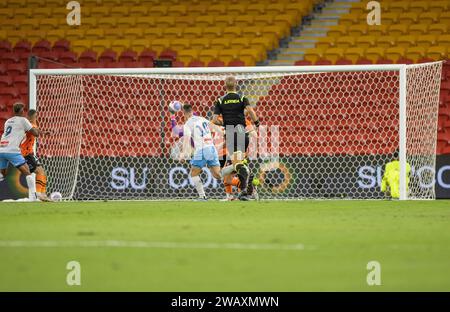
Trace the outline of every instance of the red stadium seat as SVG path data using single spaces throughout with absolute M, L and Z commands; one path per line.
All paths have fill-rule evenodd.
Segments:
M 46 40 L 43 40 L 36 42 L 33 47 L 32 50 L 33 53 L 47 52 L 51 51 L 52 47 L 50 42 Z
M 98 59 L 99 62 L 115 62 L 117 58 L 117 54 L 115 51 L 111 50 L 106 50 L 102 52 Z
M 224 67 L 225 65 L 225 63 L 219 60 L 213 60 L 209 62 L 207 66 L 210 67 Z
M 0 76 L 7 75 L 7 69 L 6 64 L 4 64 L 0 63 Z
M 147 49 L 144 49 L 140 54 L 138 60 L 138 61 L 145 62 L 153 62 L 154 59 L 156 59 L 157 55 L 155 51 Z
M 41 52 L 36 55 L 40 57 L 41 58 L 51 60 L 57 62 L 59 61 L 59 54 L 57 52 L 51 51 L 47 51 L 45 52 Z
M 89 50 L 84 50 L 79 57 L 78 61 L 81 63 L 86 63 L 90 62 L 90 63 L 98 61 L 97 60 L 97 54 L 95 51 Z
M 184 67 L 184 63 L 180 61 L 173 61 L 172 63 L 172 67 Z
M 27 67 L 25 63 L 12 63 L 14 64 L 9 64 L 8 63 L 7 68 L 9 75 L 23 75 L 27 73 Z
M 381 58 L 377 60 L 376 63 L 377 64 L 393 64 L 394 62 L 392 60 L 388 59 Z
M 361 58 L 357 60 L 356 64 L 364 65 L 371 64 L 372 64 L 372 61 L 368 59 L 362 58 Z
M 19 58 L 17 54 L 13 52 L 8 52 L 0 54 L 0 62 L 6 64 L 16 63 L 19 62 Z
M 69 65 L 76 63 L 77 63 L 78 59 L 78 57 L 76 53 L 69 51 L 64 51 L 59 54 L 59 62 Z
M 11 77 L 9 76 L 0 76 L 0 88 L 11 87 L 13 85 L 13 81 Z
M 14 52 L 18 53 L 19 52 L 31 52 L 32 48 L 32 47 L 31 43 L 25 40 L 21 40 L 17 42 L 14 47 Z
M 18 90 L 19 92 L 19 88 L 27 87 L 28 85 L 28 76 L 26 75 L 20 75 L 18 76 L 14 76 L 13 79 L 14 85 Z
M 63 52 L 70 51 L 70 42 L 66 40 L 62 39 L 57 41 L 56 41 L 53 46 L 52 50 L 56 52 Z
M 177 52 L 170 49 L 166 49 L 160 53 L 159 58 L 162 59 L 166 59 L 175 60 L 177 56 Z
M 245 63 L 243 61 L 239 60 L 231 60 L 228 64 L 229 67 L 240 67 L 245 66 Z
M 324 59 L 320 59 L 316 61 L 315 64 L 316 65 L 332 65 L 332 62 L 328 60 Z
M 305 60 L 299 60 L 295 62 L 294 65 L 299 66 L 309 66 L 313 64 L 309 61 Z
M 205 67 L 205 65 L 202 61 L 198 60 L 191 60 L 193 61 L 189 62 L 188 67 Z
M 12 52 L 12 47 L 10 42 L 6 40 L 0 40 L 0 54 L 3 53 Z
M 352 63 L 353 62 L 347 59 L 338 59 L 335 64 L 338 65 L 351 65 Z
M 124 50 L 120 55 L 118 60 L 120 61 L 118 62 L 123 62 L 136 61 L 138 57 L 138 55 L 135 51 L 131 50 Z
M 405 58 L 401 57 L 397 60 L 397 62 L 395 63 L 400 64 L 413 64 L 414 62 L 410 59 Z

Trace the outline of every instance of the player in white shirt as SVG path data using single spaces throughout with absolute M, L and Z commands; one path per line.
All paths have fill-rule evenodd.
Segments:
M 200 176 L 203 167 L 207 166 L 210 170 L 214 178 L 221 179 L 219 157 L 216 149 L 214 145 L 213 139 L 209 125 L 210 123 L 208 120 L 202 117 L 193 115 L 192 106 L 186 103 L 183 107 L 185 122 L 183 130 L 183 151 L 180 156 L 181 161 L 188 159 L 191 154 L 191 139 L 193 143 L 194 152 L 191 161 L 191 174 L 192 180 L 197 190 L 201 200 L 206 200 L 205 194 Z
M 39 130 L 33 127 L 29 120 L 23 117 L 24 104 L 20 103 L 17 103 L 13 105 L 14 116 L 6 121 L 4 125 L 4 131 L 0 140 L 0 175 L 6 176 L 7 167 L 9 162 L 16 167 L 20 172 L 26 176 L 26 180 L 29 192 L 29 201 L 36 201 L 36 189 L 35 180 L 30 171 L 25 159 L 21 154 L 20 145 L 26 134 L 26 132 L 31 132 L 35 137 L 39 136 Z

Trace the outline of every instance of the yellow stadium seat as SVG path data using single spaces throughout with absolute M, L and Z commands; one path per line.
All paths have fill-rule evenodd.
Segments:
M 132 40 L 140 38 L 143 38 L 143 29 L 141 28 L 127 28 L 123 30 L 124 37 L 128 39 Z
M 218 15 L 220 16 L 215 16 L 215 21 L 213 26 L 220 27 L 226 27 L 230 26 L 233 19 L 231 18 L 227 15 Z
M 157 16 L 155 17 L 162 16 L 167 16 L 168 6 L 162 5 L 154 5 L 149 8 L 148 14 L 151 16 Z
M 404 35 L 408 33 L 408 25 L 401 24 L 398 24 L 394 25 L 390 25 L 388 34 L 396 37 Z
M 411 24 L 421 22 L 419 19 L 419 13 L 415 12 L 406 12 L 402 14 L 401 14 L 398 19 L 399 23 L 406 24 Z
M 114 40 L 111 44 L 111 49 L 113 49 L 115 51 L 120 53 L 121 52 L 124 50 L 128 49 L 131 45 L 131 41 L 128 39 L 117 39 L 119 40 Z
M 376 38 L 377 37 L 371 36 L 362 36 L 356 38 L 356 42 L 355 43 L 356 47 L 358 47 L 366 49 L 372 46 L 375 46 Z
M 252 38 L 263 35 L 262 34 L 262 27 L 258 26 L 249 26 L 251 27 L 246 27 L 242 29 L 242 35 L 243 37 Z
M 449 4 L 448 0 L 436 0 L 438 1 L 432 0 L 434 1 L 430 1 L 429 5 L 429 9 L 430 11 L 441 12 L 447 12 L 450 8 L 450 2 Z
M 189 14 L 190 15 L 182 16 L 178 16 L 176 19 L 176 23 L 177 27 L 184 27 L 182 28 L 193 27 L 195 24 L 195 17 Z
M 223 35 L 221 35 L 225 38 L 233 38 L 240 37 L 242 33 L 242 28 L 240 27 L 225 27 L 223 30 Z
M 303 16 L 308 14 L 312 8 L 312 5 L 310 1 L 303 2 L 293 1 L 295 2 L 290 2 L 286 3 L 285 10 L 287 12 L 294 12 L 299 18 L 300 20 L 301 16 Z
M 434 60 L 443 60 L 448 59 L 448 46 L 431 46 L 427 51 L 427 57 L 429 57 Z
M 20 20 L 23 19 L 27 19 L 31 17 L 32 17 L 32 12 L 34 11 L 30 8 L 18 8 L 14 10 L 14 19 Z
M 77 53 L 81 53 L 82 51 L 87 50 L 91 48 L 92 42 L 89 40 L 75 40 L 71 42 L 71 47 L 73 52 Z
M 26 3 L 27 7 L 31 8 L 34 7 L 39 7 L 44 2 L 47 6 L 51 6 L 51 3 L 47 2 L 48 1 L 34 0 L 26 0 Z
M 64 7 L 55 7 L 57 8 L 52 8 L 51 10 L 50 17 L 66 20 L 67 14 L 68 14 L 68 10 Z M 47 8 L 37 8 L 33 10 L 33 15 L 37 18 L 45 18 L 49 16 L 49 9 Z M 90 16 L 84 12 L 89 10 L 86 9 L 88 8 L 84 8 L 81 14 L 83 15 L 81 17 L 82 21 L 83 23 L 84 17 Z
M 411 47 L 406 49 L 406 58 L 408 58 L 416 62 L 420 59 L 426 56 L 426 48 L 424 47 Z
M 184 30 L 184 37 L 190 39 L 197 38 L 201 36 L 202 36 L 203 30 L 201 27 L 191 27 Z
M 80 28 L 69 28 L 65 33 L 65 39 L 69 41 L 82 40 L 84 37 L 85 30 Z M 52 31 L 54 31 L 53 29 Z
M 450 34 L 444 34 L 446 35 L 442 35 L 438 36 L 436 41 L 440 44 L 438 45 L 444 46 L 448 46 L 446 47 L 450 46 Z
M 279 14 L 274 17 L 273 22 L 279 24 L 285 24 L 286 27 L 290 28 L 294 26 L 295 26 L 296 21 L 294 16 L 289 14 Z
M 84 35 L 85 39 L 92 40 L 99 40 L 103 38 L 104 36 L 104 30 L 99 28 L 97 28 L 87 29 Z
M 348 28 L 347 33 L 348 36 L 361 36 L 366 35 L 369 27 L 369 29 L 374 26 L 369 26 L 366 24 L 363 24 L 359 25 L 354 25 Z
M 429 7 L 429 2 L 425 1 L 412 1 L 410 4 L 409 8 L 409 12 L 415 12 L 419 13 L 421 12 L 428 11 Z
M 230 47 L 234 50 L 238 50 L 243 49 L 251 47 L 250 46 L 251 39 L 246 37 L 239 37 L 241 38 L 237 38 L 233 39 L 230 43 Z
M 23 39 L 26 39 L 32 43 L 34 44 L 36 42 L 44 39 L 48 40 L 46 36 L 46 32 L 42 30 L 30 30 L 26 32 L 26 37 Z
M 110 16 L 114 17 L 121 18 L 125 17 L 129 15 L 129 7 L 125 6 L 112 6 L 110 10 Z
M 304 56 L 304 60 L 309 61 L 312 63 L 314 63 L 318 60 L 322 58 L 323 58 L 324 50 L 322 49 L 312 48 L 314 49 L 309 49 L 305 52 Z
M 132 16 L 138 17 L 147 16 L 148 14 L 148 8 L 149 7 L 140 5 L 138 6 L 130 6 L 129 11 L 129 15 Z
M 343 57 L 344 55 L 345 49 L 337 47 L 333 47 L 335 48 L 330 48 L 325 50 L 324 55 L 323 53 L 324 58 L 334 63 L 339 59 Z
M 361 15 L 362 14 L 366 14 L 367 16 L 366 2 L 355 2 L 357 3 L 353 3 L 351 9 L 350 8 L 350 13 L 355 14 Z
M 181 16 L 186 15 L 187 11 L 187 7 L 184 5 L 170 5 L 168 9 L 168 14 L 172 16 Z
M 438 23 L 439 19 L 439 13 L 437 12 L 422 12 L 424 13 L 420 13 L 419 17 L 420 23 L 429 24 L 434 23 Z
M 377 36 L 375 37 L 382 36 L 388 34 L 389 25 L 371 25 L 371 26 L 367 28 L 367 34 L 370 36 Z
M 25 19 L 20 22 L 20 29 L 23 30 L 27 30 L 38 29 L 39 27 L 39 25 L 40 19 Z
M 227 48 L 230 46 L 230 42 L 233 41 L 228 38 L 214 38 L 216 39 L 212 39 L 210 43 L 210 48 L 213 49 L 219 50 Z
M 113 17 L 104 17 L 98 19 L 97 26 L 103 28 L 115 28 L 117 23 L 117 18 Z
M 138 39 L 134 40 L 131 40 L 131 45 L 132 49 L 138 52 L 140 52 L 145 49 L 149 48 L 149 47 L 151 44 L 151 40 L 147 39 Z
M 44 30 L 49 30 L 58 28 L 58 19 L 52 18 L 46 18 L 48 19 L 43 19 L 39 20 L 39 29 Z
M 239 55 L 239 50 L 233 49 L 227 49 L 223 50 L 219 50 L 219 59 L 225 63 L 228 63 L 233 60 L 238 59 Z
M 177 58 L 177 60 L 179 60 L 185 63 L 185 64 L 195 59 L 197 59 L 198 55 L 198 50 L 194 49 L 190 49 L 188 50 L 184 50 L 178 51 Z
M 266 14 L 269 14 L 274 15 L 274 16 L 283 14 L 285 11 L 285 4 L 281 2 L 282 3 L 271 3 L 266 6 L 265 10 Z
M 206 64 L 207 63 L 218 58 L 219 50 L 211 49 L 203 49 L 199 51 L 198 59 Z
M 101 18 L 102 17 L 109 17 L 110 15 L 110 8 L 108 7 L 99 6 L 95 6 L 90 8 L 90 16 L 93 17 Z
M 157 27 L 161 27 L 163 28 L 167 27 L 171 27 L 175 26 L 176 18 L 172 16 L 160 16 L 162 17 L 157 17 L 156 20 Z
M 320 37 L 317 42 L 316 41 L 315 47 L 321 49 L 327 49 L 335 46 L 336 40 L 338 38 L 334 37 Z
M 152 40 L 150 48 L 155 51 L 159 53 L 168 48 L 168 46 L 169 48 L 171 43 L 170 39 L 164 38 L 160 38 Z
M 253 49 L 243 49 L 239 51 L 239 59 L 246 63 L 247 66 L 254 66 L 258 60 L 259 56 L 258 52 Z
M 450 25 L 450 11 L 444 11 L 446 12 L 442 12 L 439 17 L 439 23 L 446 24 L 446 25 Z
M 398 22 L 399 15 L 401 15 L 404 13 L 400 14 L 396 12 L 386 12 L 381 14 L 381 23 L 384 25 L 388 25 L 397 24 Z
M 384 48 L 388 48 L 396 45 L 396 37 L 392 36 L 380 36 L 382 37 L 378 37 L 376 41 L 376 47 Z
M 398 13 L 407 12 L 409 8 L 409 1 L 395 1 L 393 2 L 387 2 L 382 4 L 381 7 L 384 10 L 390 12 L 396 12 Z
M 336 40 L 336 44 L 335 42 L 336 47 L 343 48 L 347 48 L 355 46 L 356 41 L 354 36 L 344 36 L 342 37 L 338 37 Z
M 255 37 L 250 41 L 251 46 L 257 46 L 262 47 L 265 51 L 269 51 L 274 49 L 275 47 L 273 42 L 270 38 L 264 37 Z
M 262 35 L 273 34 L 275 34 L 276 35 L 278 39 L 280 39 L 287 36 L 290 32 L 290 29 L 287 28 L 282 26 L 276 25 L 271 25 L 273 26 L 267 25 L 269 26 L 264 26 L 261 31 Z
M 412 35 L 408 35 L 406 36 L 401 36 L 396 39 L 396 45 L 400 47 L 406 47 L 404 48 L 415 46 L 416 44 L 416 36 Z
M 347 26 L 341 25 L 334 25 L 336 26 L 331 26 L 327 33 L 328 36 L 333 37 L 338 37 L 347 35 Z
M 252 15 L 237 15 L 234 20 L 234 25 L 240 27 L 244 27 L 251 26 L 255 25 L 254 18 L 254 16 Z
M 92 28 L 97 26 L 97 21 L 98 19 L 94 17 L 83 17 L 81 21 L 81 27 Z
M 392 62 L 397 62 L 397 60 L 405 56 L 405 50 L 407 50 L 403 47 L 389 47 L 391 48 L 387 48 L 385 52 L 385 57 L 388 59 L 394 61 Z
M 169 28 L 164 28 L 163 32 L 163 36 L 166 38 L 170 38 L 173 39 L 182 37 L 183 31 L 183 29 L 179 27 L 167 27 Z
M 156 21 L 155 17 L 149 16 L 142 16 L 136 18 L 136 27 L 141 28 L 146 28 L 153 27 L 156 25 Z
M 344 57 L 349 60 L 353 62 L 351 63 L 356 63 L 356 61 L 364 56 L 364 53 L 365 49 L 361 47 L 353 47 L 345 50 Z
M 350 13 L 342 15 L 339 21 L 339 24 L 344 26 L 348 26 L 359 23 L 358 22 L 359 16 L 359 14 L 355 13 Z M 366 16 L 367 15 L 363 16 L 366 17 Z
M 428 29 L 428 33 L 431 34 L 441 35 L 442 34 L 447 34 L 448 27 L 447 24 L 440 23 L 438 24 L 433 24 L 429 25 Z
M 243 15 L 247 13 L 247 4 L 242 4 L 239 3 L 231 5 L 227 8 L 228 15 L 231 16 L 236 16 Z
M 0 40 L 3 40 L 7 38 L 7 34 L 6 30 L 0 30 Z
M 195 49 L 199 50 L 209 48 L 210 46 L 210 42 L 211 40 L 207 38 L 194 38 L 196 39 L 191 39 L 190 46 L 191 49 Z
M 256 15 L 265 14 L 265 5 L 260 3 L 255 3 L 257 4 L 252 4 L 247 7 L 247 14 Z
M 18 41 L 25 37 L 25 33 L 28 31 L 16 30 L 9 30 L 7 31 L 8 41 L 9 41 L 13 44 Z
M 414 25 L 410 25 L 408 29 L 408 33 L 411 35 L 415 35 L 416 36 L 428 34 L 428 25 L 424 24 L 412 24 Z
M 101 51 L 112 48 L 111 47 L 111 41 L 107 39 L 103 39 L 99 40 L 92 40 L 92 42 L 91 49 L 99 54 Z
M 50 30 L 46 33 L 46 37 L 48 41 L 54 42 L 58 40 L 62 39 L 66 37 L 66 31 L 63 29 L 56 29 L 54 30 Z
M 375 62 L 379 59 L 384 58 L 385 53 L 385 49 L 384 48 L 376 47 L 373 47 L 366 49 L 364 55 L 365 57 L 373 62 Z
M 144 37 L 149 39 L 153 39 L 160 38 L 163 36 L 163 28 L 155 27 L 151 27 L 153 28 L 148 28 L 144 29 Z
M 104 31 L 104 39 L 114 40 L 122 38 L 123 34 L 123 30 L 119 28 L 105 28 Z M 134 39 L 131 37 L 126 37 L 126 39 Z
M 210 27 L 214 26 L 215 16 L 213 15 L 200 15 L 195 18 L 195 23 L 196 27 L 202 27 L 202 28 L 206 27 Z
M 135 17 L 119 17 L 121 18 L 117 18 L 117 28 L 123 28 L 121 29 L 131 28 L 135 26 L 136 21 Z
M 207 7 L 207 10 L 208 14 L 221 15 L 226 15 L 227 10 L 227 6 L 223 4 L 214 4 Z
M 416 37 L 416 44 L 419 46 L 428 47 L 432 46 L 436 44 L 436 35 L 421 35 Z
M 258 15 L 254 16 L 254 22 L 255 26 L 264 26 L 273 24 L 274 17 L 273 15 L 269 15 L 266 14 L 262 15 Z
M 20 0 L 9 0 L 7 1 L 8 3 L 8 7 L 11 8 L 17 8 L 24 7 L 26 5 L 26 1 Z
M 210 28 L 205 28 L 203 31 L 203 37 L 210 39 L 211 39 L 223 36 L 222 35 L 222 28 L 220 27 L 208 27 Z
M 189 49 L 190 45 L 190 39 L 182 38 L 176 38 L 178 39 L 173 39 L 171 42 L 171 49 L 176 50 L 178 50 Z
M 200 4 L 196 5 L 193 5 L 189 7 L 189 14 L 196 16 L 203 15 L 205 15 L 208 7 L 208 5 L 204 4 Z

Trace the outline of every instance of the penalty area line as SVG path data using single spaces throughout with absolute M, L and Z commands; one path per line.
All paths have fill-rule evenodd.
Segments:
M 298 251 L 308 249 L 316 249 L 314 248 L 307 248 L 302 244 L 271 244 L 249 243 L 219 243 L 197 242 L 162 242 L 140 241 L 105 240 L 99 241 L 100 240 L 74 241 L 59 241 L 55 240 L 51 241 L 47 240 L 38 241 L 16 240 L 11 240 L 9 241 L 0 241 L 0 248 L 71 248 L 75 247 L 82 248 L 102 247 L 109 248 L 131 248 L 164 249 L 218 249 L 241 250 L 294 250 Z

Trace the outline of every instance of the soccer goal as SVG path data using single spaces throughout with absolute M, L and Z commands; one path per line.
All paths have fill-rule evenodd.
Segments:
M 256 137 L 252 137 L 248 152 L 251 171 L 260 182 L 260 199 L 310 199 L 315 198 L 384 199 L 380 186 L 385 164 L 398 156 L 400 163 L 400 199 L 434 199 L 435 155 L 437 134 L 439 95 L 442 62 L 414 65 L 289 66 L 271 67 L 104 69 L 30 69 L 30 106 L 38 110 L 40 128 L 52 133 L 39 139 L 37 153 L 48 175 L 48 190 L 62 192 L 64 199 L 87 200 L 146 199 L 187 199 L 195 196 L 195 191 L 189 178 L 189 165 L 180 163 L 176 158 L 180 139 L 172 134 L 168 104 L 175 100 L 193 105 L 195 112 L 207 118 L 212 116 L 214 101 L 225 93 L 223 81 L 228 74 L 237 77 L 239 92 L 248 97 L 262 123 Z M 224 194 L 222 181 L 216 181 L 205 169 L 203 179 L 207 196 L 211 198 L 222 198 Z M 175 117 L 180 126 L 183 122 L 181 113 Z

